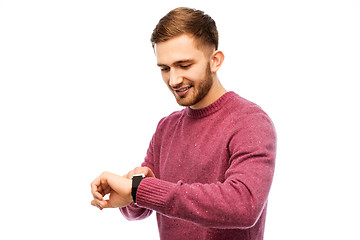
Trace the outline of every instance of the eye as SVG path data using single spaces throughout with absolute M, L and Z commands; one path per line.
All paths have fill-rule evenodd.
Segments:
M 171 69 L 169 67 L 160 67 L 161 72 L 167 72 Z
M 192 65 L 193 64 L 190 64 L 186 65 L 181 65 L 180 68 L 185 69 L 187 69 L 191 67 Z

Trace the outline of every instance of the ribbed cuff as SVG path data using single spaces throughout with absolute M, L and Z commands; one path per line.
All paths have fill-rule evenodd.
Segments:
M 176 187 L 176 183 L 173 183 L 162 180 L 155 178 L 149 177 L 143 179 L 138 187 L 136 199 L 137 201 L 137 205 L 141 207 L 146 208 L 160 212 L 164 212 L 168 204 L 171 194 Z

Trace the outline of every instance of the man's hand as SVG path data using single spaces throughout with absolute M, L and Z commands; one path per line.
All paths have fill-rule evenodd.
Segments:
M 123 177 L 125 177 L 129 179 L 132 179 L 132 176 L 138 174 L 144 174 L 146 178 L 147 177 L 154 177 L 155 179 L 155 175 L 150 168 L 146 167 L 136 167 L 136 168 L 128 172 L 128 174 Z
M 91 201 L 91 205 L 98 207 L 101 211 L 104 208 L 118 208 L 125 207 L 133 201 L 131 194 L 132 180 L 109 172 L 104 172 L 91 183 L 91 191 L 94 198 L 95 199 Z M 105 200 L 103 197 L 108 194 L 110 194 L 108 200 Z

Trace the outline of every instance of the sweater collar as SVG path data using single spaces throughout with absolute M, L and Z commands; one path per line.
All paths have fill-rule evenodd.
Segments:
M 215 102 L 204 108 L 198 109 L 192 109 L 189 107 L 186 108 L 186 113 L 189 117 L 196 118 L 202 118 L 210 115 L 216 112 L 222 108 L 227 101 L 233 97 L 236 93 L 229 91 L 224 94 L 218 99 Z

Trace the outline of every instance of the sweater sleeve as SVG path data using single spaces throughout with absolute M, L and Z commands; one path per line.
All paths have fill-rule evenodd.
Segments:
M 173 183 L 154 178 L 145 178 L 139 186 L 137 194 L 137 201 L 139 206 L 157 211 L 159 213 L 172 218 L 176 218 L 190 221 L 200 226 L 225 229 L 230 228 L 238 228 L 243 229 L 252 227 L 257 221 L 261 215 L 266 204 L 273 176 L 275 163 L 276 143 L 276 134 L 272 123 L 266 114 L 260 114 L 250 115 L 244 122 L 244 127 L 233 133 L 228 144 L 228 149 L 230 157 L 229 162 L 229 167 L 226 172 L 224 181 L 206 184 L 195 183 L 189 184 L 180 181 Z

